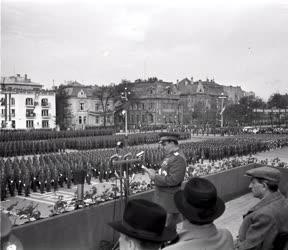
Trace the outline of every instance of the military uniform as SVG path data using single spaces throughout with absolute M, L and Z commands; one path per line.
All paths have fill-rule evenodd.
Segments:
M 165 208 L 168 213 L 178 213 L 177 209 L 174 202 L 174 195 L 177 191 L 181 189 L 181 185 L 184 179 L 185 174 L 187 165 L 185 156 L 181 151 L 177 150 L 177 151 L 173 152 L 165 157 L 161 164 L 161 168 L 159 170 L 158 174 L 156 174 L 154 182 L 155 184 L 155 202 Z

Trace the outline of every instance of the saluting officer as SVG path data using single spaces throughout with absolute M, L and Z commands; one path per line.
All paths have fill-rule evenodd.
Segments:
M 165 132 L 159 134 L 160 138 L 160 142 L 159 143 L 163 146 L 165 157 L 162 162 L 158 173 L 155 172 L 155 170 L 144 167 L 148 174 L 150 178 L 155 184 L 155 197 L 154 195 L 155 202 L 165 208 L 168 214 L 167 215 L 166 225 L 173 230 L 176 230 L 176 225 L 180 215 L 178 210 L 174 202 L 174 194 L 181 189 L 181 185 L 184 179 L 187 165 L 186 159 L 182 151 L 179 150 L 178 141 L 179 135 L 174 133 L 163 133 Z

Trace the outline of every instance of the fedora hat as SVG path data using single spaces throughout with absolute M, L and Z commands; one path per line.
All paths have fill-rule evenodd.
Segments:
M 166 211 L 162 207 L 155 203 L 146 200 L 138 199 L 133 199 L 127 203 L 126 207 L 124 211 L 123 220 L 121 221 L 112 222 L 108 223 L 113 229 L 119 232 L 136 239 L 145 240 L 153 242 L 163 242 L 172 240 L 176 238 L 177 234 L 175 230 L 173 231 L 165 227 L 166 219 Z
M 189 180 L 182 191 L 175 192 L 174 199 L 176 206 L 180 212 L 187 219 L 192 223 L 197 224 L 207 224 L 212 223 L 215 219 L 219 217 L 224 213 L 225 209 L 225 204 L 222 199 L 217 196 L 217 191 L 214 185 L 208 180 L 203 178 L 196 177 Z

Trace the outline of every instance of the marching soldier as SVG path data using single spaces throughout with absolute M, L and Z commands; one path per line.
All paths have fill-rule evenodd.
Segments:
M 155 187 L 155 202 L 165 208 L 168 214 L 167 215 L 166 225 L 173 230 L 176 230 L 176 224 L 178 220 L 180 215 L 178 210 L 175 205 L 174 200 L 174 195 L 177 191 L 181 189 L 181 185 L 184 180 L 187 164 L 186 159 L 182 151 L 180 151 L 178 144 L 178 135 L 173 133 L 160 133 L 160 143 L 163 147 L 165 155 L 165 157 L 161 164 L 161 168 L 157 174 L 155 170 L 143 167 L 147 172 L 151 180 L 154 181 Z
M 7 180 L 8 180 L 6 175 L 5 172 L 5 167 L 4 163 L 0 162 L 1 184 L 1 201 L 4 201 L 7 197 L 7 192 L 6 188 Z
M 15 186 L 14 173 L 13 166 L 12 162 L 10 158 L 8 158 L 5 163 L 5 174 L 7 179 L 5 180 L 7 180 L 8 188 L 10 195 L 11 196 L 15 196 Z
M 41 193 L 43 194 L 45 191 L 45 174 L 43 166 L 41 165 L 39 169 L 38 182 L 39 188 Z

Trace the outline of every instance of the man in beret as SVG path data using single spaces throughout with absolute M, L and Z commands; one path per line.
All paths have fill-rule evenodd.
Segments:
M 177 223 L 179 219 L 180 215 L 174 201 L 174 194 L 181 189 L 181 185 L 184 179 L 185 174 L 187 165 L 186 159 L 182 151 L 180 151 L 178 144 L 178 139 L 179 135 L 174 133 L 160 133 L 160 143 L 163 148 L 165 156 L 162 162 L 158 173 L 154 172 L 156 170 L 144 168 L 147 172 L 151 180 L 154 181 L 155 186 L 154 199 L 155 202 L 165 208 L 167 212 L 167 219 L 166 224 L 170 229 L 176 230 Z
M 246 175 L 251 178 L 249 187 L 256 198 L 260 199 L 260 202 L 250 209 L 243 217 L 243 221 L 239 230 L 239 241 L 236 248 L 241 250 L 248 249 L 262 250 L 273 249 L 280 249 L 280 246 L 274 246 L 281 243 L 280 235 L 287 237 L 288 231 L 288 202 L 283 195 L 279 192 L 278 187 L 280 180 L 280 176 L 281 174 L 279 170 L 275 168 L 266 166 L 262 166 L 247 171 Z M 276 237 L 278 237 L 276 241 Z

